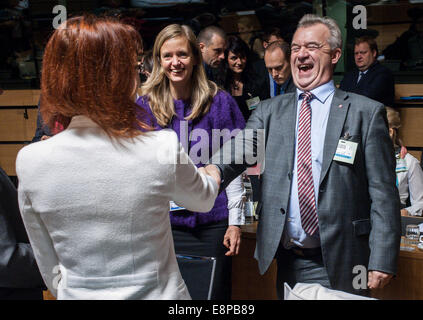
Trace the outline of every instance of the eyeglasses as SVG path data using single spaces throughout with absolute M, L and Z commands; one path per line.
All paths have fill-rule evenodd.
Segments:
M 321 49 L 324 45 L 325 44 L 310 43 L 303 46 L 297 45 L 295 44 L 291 46 L 291 53 L 298 53 L 301 49 L 301 47 L 303 47 L 308 51 L 313 51 Z

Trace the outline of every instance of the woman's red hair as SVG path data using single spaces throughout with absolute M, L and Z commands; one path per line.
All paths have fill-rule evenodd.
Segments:
M 98 18 L 94 16 L 73 17 L 64 23 L 53 33 L 46 46 L 43 61 L 41 81 L 41 112 L 44 122 L 52 129 L 57 121 L 67 127 L 72 116 L 79 115 L 85 115 L 94 121 L 111 136 L 120 137 L 133 137 L 140 134 L 139 127 L 148 129 L 147 125 L 137 120 L 136 115 L 137 106 L 134 100 L 137 88 L 137 56 L 142 53 L 142 40 L 140 35 L 133 27 L 108 18 Z

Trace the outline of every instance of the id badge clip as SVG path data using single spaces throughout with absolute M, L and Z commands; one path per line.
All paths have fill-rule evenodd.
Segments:
M 187 209 L 178 205 L 173 201 L 170 201 L 170 210 L 171 212 L 176 211 L 185 210 Z
M 407 165 L 405 159 L 397 158 L 396 161 L 396 173 L 405 172 L 409 171 L 408 170 Z
M 334 160 L 345 163 L 352 164 L 354 163 L 356 153 L 358 145 L 358 143 L 356 142 L 348 141 L 347 139 L 349 138 L 349 134 L 346 134 L 344 137 L 339 140 L 337 148 L 333 160 Z
M 254 110 L 257 106 L 260 101 L 260 99 L 257 95 L 256 97 L 246 100 L 246 104 L 247 104 L 249 110 Z

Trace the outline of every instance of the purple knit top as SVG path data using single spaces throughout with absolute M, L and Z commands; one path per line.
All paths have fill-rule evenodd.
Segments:
M 175 131 L 182 145 L 198 168 L 204 166 L 212 155 L 212 151 L 217 151 L 231 136 L 222 134 L 223 138 L 213 141 L 212 134 L 212 129 L 229 129 L 229 131 L 236 129 L 243 129 L 245 126 L 245 120 L 236 103 L 230 94 L 220 89 L 215 96 L 211 105 L 210 110 L 207 114 L 200 118 L 188 121 L 184 119 L 190 114 L 190 101 L 178 100 L 174 100 L 175 115 L 172 119 L 171 123 L 166 127 L 162 127 L 158 125 L 149 105 L 148 96 L 142 96 L 138 98 L 137 104 L 146 111 L 151 116 L 144 119 L 140 119 L 152 126 L 157 130 L 165 128 L 170 128 Z M 171 224 L 175 226 L 183 226 L 191 228 L 201 225 L 220 221 L 228 218 L 227 196 L 224 190 L 217 197 L 214 206 L 211 211 L 205 213 L 193 212 L 186 210 L 175 211 L 170 213 Z M 191 136 L 192 131 L 196 129 L 202 129 L 206 131 L 208 135 L 208 140 L 194 131 L 194 135 Z M 201 151 L 206 150 L 205 143 L 208 143 L 208 155 L 202 155 Z M 141 117 L 140 112 L 137 117 Z

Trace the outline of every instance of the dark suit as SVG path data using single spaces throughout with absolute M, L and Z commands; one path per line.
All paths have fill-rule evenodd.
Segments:
M 390 70 L 376 61 L 375 63 L 370 66 L 367 72 L 363 75 L 357 84 L 359 73 L 358 69 L 345 74 L 339 88 L 343 90 L 363 95 L 367 97 L 380 102 L 387 106 L 393 106 L 395 94 L 394 77 Z
M 217 85 L 223 88 L 225 76 L 224 68 L 221 66 L 214 68 L 203 62 L 203 64 L 205 71 L 207 79 L 214 82 Z
M 321 248 L 323 260 L 332 288 L 358 294 L 353 287 L 353 267 L 361 265 L 370 270 L 376 270 L 392 274 L 396 274 L 400 240 L 400 204 L 398 192 L 395 183 L 395 164 L 393 147 L 388 132 L 385 107 L 381 104 L 367 98 L 337 89 L 331 103 L 324 144 L 317 208 Z M 251 116 L 244 130 L 234 139 L 245 146 L 245 153 L 241 153 L 242 147 L 232 148 L 230 143 L 226 143 L 220 151 L 213 156 L 212 163 L 218 163 L 222 152 L 231 155 L 231 164 L 219 165 L 223 180 L 221 188 L 225 188 L 229 182 L 241 173 L 247 167 L 246 162 L 260 143 L 265 143 L 265 167 L 262 177 L 262 201 L 258 209 L 259 218 L 255 256 L 258 261 L 260 273 L 264 274 L 274 258 L 280 244 L 290 198 L 292 174 L 294 163 L 297 105 L 297 97 L 295 93 L 289 93 L 261 102 Z M 354 164 L 350 165 L 333 160 L 339 139 L 348 133 L 351 141 L 358 143 Z M 246 135 L 243 139 L 243 131 L 264 129 L 264 135 Z
M 40 274 L 23 224 L 18 205 L 17 194 L 16 188 L 5 172 L 0 167 L 0 299 L 42 299 L 42 289 L 44 285 Z
M 44 124 L 40 111 L 40 109 L 38 106 L 37 121 L 37 126 L 36 131 L 33 138 L 31 142 L 37 142 L 42 140 L 40 139 L 44 136 L 52 136 L 51 132 L 47 125 Z

